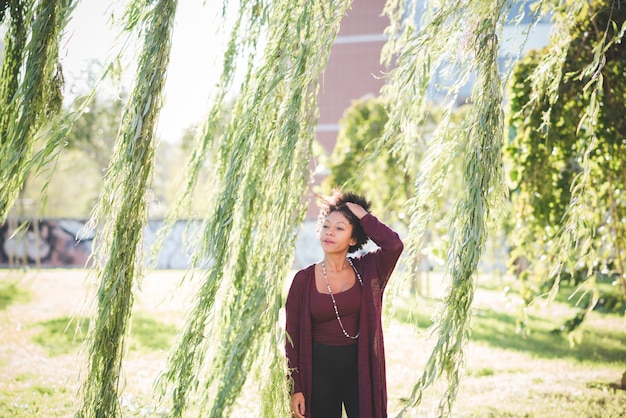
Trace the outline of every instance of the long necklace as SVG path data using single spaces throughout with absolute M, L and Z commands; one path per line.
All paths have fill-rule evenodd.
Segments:
M 324 277 L 328 292 L 331 297 L 336 317 L 339 323 L 344 335 L 348 338 L 353 339 L 357 339 L 360 333 L 359 332 L 354 336 L 349 335 L 345 329 L 341 320 L 338 310 L 337 305 L 328 280 L 324 261 L 322 261 L 322 265 L 323 277 Z M 361 277 L 358 271 L 353 264 L 351 259 L 347 258 L 348 261 L 355 273 L 362 287 L 363 286 L 363 282 Z

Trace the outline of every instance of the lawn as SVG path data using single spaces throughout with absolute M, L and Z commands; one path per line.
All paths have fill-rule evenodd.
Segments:
M 626 368 L 626 333 L 624 315 L 592 312 L 573 339 L 554 331 L 577 311 L 564 297 L 548 306 L 537 304 L 529 312 L 530 333 L 526 339 L 516 332 L 520 302 L 513 293 L 502 292 L 508 284 L 504 278 L 492 279 L 481 277 L 473 305 L 472 338 L 467 348 L 466 366 L 452 416 L 461 417 L 622 417 L 626 410 L 626 391 L 618 388 Z M 83 270 L 46 270 L 22 272 L 2 269 L 0 278 L 0 417 L 71 417 L 76 410 L 78 388 L 85 358 L 80 343 L 86 332 L 86 321 L 93 309 L 93 285 Z M 168 349 L 172 345 L 190 307 L 195 283 L 178 286 L 183 273 L 179 271 L 156 271 L 147 276 L 136 294 L 130 344 L 124 366 L 122 402 L 126 416 L 160 417 L 168 415 L 150 402 L 153 382 L 163 369 Z M 389 409 L 391 417 L 405 404 L 435 342 L 428 331 L 439 296 L 439 277 L 431 273 L 431 297 L 423 298 L 407 295 L 394 296 L 385 334 L 388 374 Z M 427 391 L 414 417 L 432 417 L 446 383 L 441 380 Z M 232 417 L 255 416 L 255 401 L 244 399 L 236 405 Z

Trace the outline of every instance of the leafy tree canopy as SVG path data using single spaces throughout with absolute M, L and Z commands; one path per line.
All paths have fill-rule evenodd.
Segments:
M 506 149 L 515 215 L 513 263 L 525 261 L 531 264 L 520 276 L 525 284 L 522 294 L 528 302 L 551 286 L 554 278 L 550 275 L 559 259 L 565 260 L 563 273 L 568 277 L 590 278 L 592 287 L 597 275 L 621 277 L 623 290 L 626 255 L 626 197 L 624 193 L 626 185 L 626 75 L 626 45 L 620 41 L 625 30 L 626 10 L 617 3 L 597 0 L 588 3 L 577 16 L 571 34 L 572 40 L 567 50 L 561 76 L 556 74 L 558 101 L 548 94 L 542 96 L 533 80 L 542 69 L 541 64 L 550 50 L 532 51 L 515 66 L 510 86 L 510 111 L 508 121 L 512 129 L 511 141 Z M 600 56 L 599 62 L 592 66 L 588 64 Z
M 419 134 L 410 153 L 401 152 L 403 135 L 394 136 L 382 149 L 379 142 L 388 121 L 388 106 L 382 97 L 366 97 L 353 101 L 340 121 L 340 128 L 334 149 L 328 160 L 329 173 L 320 186 L 323 193 L 328 193 L 334 187 L 343 186 L 362 194 L 372 200 L 372 211 L 389 222 L 402 225 L 408 229 L 409 219 L 407 202 L 414 197 L 416 182 L 420 164 L 429 145 L 436 127 L 444 118 L 444 111 L 433 104 L 424 124 L 418 130 Z M 443 188 L 439 194 L 425 204 L 433 210 L 437 218 L 430 227 L 424 245 L 432 260 L 445 258 L 447 247 L 447 232 L 448 226 L 445 214 L 450 210 L 454 202 L 461 170 L 461 158 L 455 158 L 454 164 Z M 451 118 L 451 126 L 458 126 L 466 116 L 471 106 L 465 105 L 454 109 Z
M 334 150 L 329 159 L 329 175 L 321 186 L 326 193 L 336 186 L 346 186 L 372 199 L 373 210 L 390 221 L 406 220 L 405 203 L 412 194 L 413 182 L 407 173 L 406 162 L 401 160 L 393 152 L 377 150 L 375 140 L 382 136 L 384 127 L 388 119 L 388 115 L 381 98 L 367 98 L 354 101 L 346 111 L 340 122 L 340 129 Z

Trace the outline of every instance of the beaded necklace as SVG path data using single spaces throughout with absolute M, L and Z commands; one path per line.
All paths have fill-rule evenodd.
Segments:
M 339 323 L 344 335 L 348 338 L 352 339 L 356 339 L 360 336 L 358 331 L 355 337 L 348 334 L 344 327 L 339 314 L 337 306 L 336 301 L 330 287 L 325 267 L 325 261 L 321 261 L 323 276 L 325 280 L 328 292 L 331 297 L 336 317 Z M 351 259 L 347 258 L 348 261 L 355 273 L 362 287 L 363 286 L 363 282 L 361 277 L 359 273 L 353 264 Z

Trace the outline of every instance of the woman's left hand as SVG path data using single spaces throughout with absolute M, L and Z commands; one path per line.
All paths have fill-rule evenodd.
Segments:
M 363 207 L 357 204 L 350 202 L 346 202 L 346 205 L 351 212 L 358 218 L 360 219 L 368 213 Z

